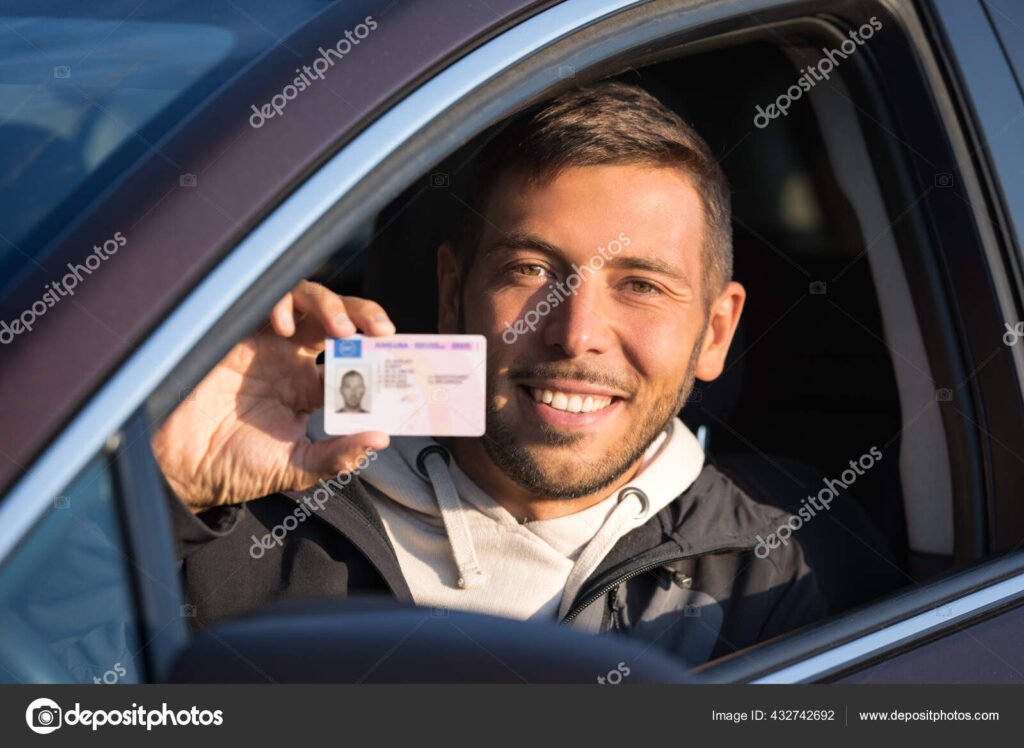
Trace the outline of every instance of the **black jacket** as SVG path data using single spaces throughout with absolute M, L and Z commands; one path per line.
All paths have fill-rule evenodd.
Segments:
M 790 515 L 753 501 L 716 468 L 706 465 L 692 486 L 645 524 L 622 537 L 580 590 L 564 622 L 591 632 L 614 631 L 637 637 L 698 664 L 774 637 L 823 617 L 826 604 L 796 542 L 756 555 L 755 547 L 787 521 Z M 236 506 L 216 508 L 194 515 L 168 490 L 169 505 L 178 540 L 182 576 L 197 628 L 277 600 L 384 593 L 403 601 L 413 601 L 392 546 L 370 497 L 358 478 L 313 512 L 303 500 L 313 492 L 276 494 Z M 297 517 L 278 542 L 259 544 L 271 529 L 285 527 L 289 517 Z

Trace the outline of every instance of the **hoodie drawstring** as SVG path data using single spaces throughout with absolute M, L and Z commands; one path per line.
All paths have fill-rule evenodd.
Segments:
M 619 492 L 616 505 L 592 540 L 586 547 L 576 560 L 567 580 L 558 615 L 559 619 L 564 618 L 568 613 L 577 593 L 586 579 L 590 576 L 607 554 L 610 540 L 624 535 L 627 528 L 638 526 L 647 520 L 651 505 L 649 498 L 641 489 L 628 485 Z
M 486 582 L 486 575 L 480 565 L 473 542 L 467 516 L 448 469 L 450 455 L 441 445 L 432 445 L 421 450 L 417 455 L 416 464 L 421 474 L 431 482 L 450 543 L 454 559 L 459 575 L 458 583 L 460 588 L 471 589 L 482 587 Z
M 480 588 L 486 584 L 487 576 L 479 562 L 465 510 L 449 471 L 450 455 L 443 446 L 435 444 L 422 449 L 417 455 L 416 466 L 420 474 L 432 484 L 434 492 L 459 575 L 458 586 L 464 589 Z M 648 496 L 637 487 L 627 486 L 619 492 L 616 505 L 594 537 L 576 560 L 567 580 L 559 617 L 564 616 L 577 591 L 606 555 L 609 544 L 630 528 L 643 524 L 648 518 L 651 506 Z

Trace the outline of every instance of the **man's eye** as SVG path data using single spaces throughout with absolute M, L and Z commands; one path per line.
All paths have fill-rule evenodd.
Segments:
M 541 266 L 536 264 L 521 264 L 512 268 L 512 272 L 530 277 L 540 277 L 546 273 L 545 269 Z
M 655 294 L 659 292 L 659 289 L 653 284 L 647 281 L 635 279 L 632 279 L 626 282 L 630 291 L 640 294 Z

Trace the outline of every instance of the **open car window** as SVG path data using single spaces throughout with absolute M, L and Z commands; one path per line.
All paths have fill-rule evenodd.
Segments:
M 933 235 L 905 216 L 927 206 L 930 193 L 954 188 L 956 177 L 920 154 L 903 152 L 904 161 L 878 160 L 879 144 L 899 152 L 902 138 L 886 125 L 896 89 L 882 95 L 870 88 L 876 51 L 869 42 L 841 56 L 845 69 L 790 101 L 792 109 L 765 122 L 757 116 L 812 64 L 817 66 L 831 49 L 844 50 L 842 29 L 796 21 L 789 28 L 715 46 L 703 39 L 694 52 L 683 46 L 644 64 L 621 59 L 605 66 L 610 74 L 648 89 L 695 126 L 709 142 L 729 175 L 734 203 L 735 278 L 747 286 L 751 300 L 722 378 L 697 387 L 680 416 L 701 438 L 710 461 L 758 501 L 792 513 L 791 542 L 800 544 L 828 602 L 832 622 L 878 601 L 898 597 L 965 568 L 988 555 L 983 544 L 971 544 L 965 520 L 980 499 L 962 486 L 967 466 L 949 443 L 964 436 L 965 421 L 952 427 L 944 410 L 962 397 L 964 382 L 951 374 L 949 359 L 960 355 L 953 340 L 938 341 L 922 322 L 948 313 L 949 291 L 914 262 L 934 250 Z M 342 294 L 364 296 L 382 303 L 403 332 L 435 332 L 437 297 L 433 282 L 437 246 L 448 239 L 469 195 L 460 192 L 462 171 L 489 135 L 476 133 L 451 154 L 407 180 L 397 197 L 353 226 L 332 256 L 306 275 Z M 878 32 L 874 47 L 907 53 L 907 43 L 890 16 L 864 13 L 861 27 Z M 932 95 L 923 80 L 899 80 L 919 98 Z M 912 124 L 936 133 L 937 114 Z M 765 73 L 753 82 L 744 73 L 753 66 Z M 593 79 L 571 69 L 575 83 Z

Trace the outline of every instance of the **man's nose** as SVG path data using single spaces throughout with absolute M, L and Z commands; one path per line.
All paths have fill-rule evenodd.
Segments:
M 569 357 L 575 357 L 590 353 L 601 353 L 607 351 L 612 344 L 614 335 L 609 316 L 609 304 L 596 279 L 583 283 L 574 294 L 568 295 L 550 314 L 543 329 L 543 343 L 548 346 L 557 346 Z

